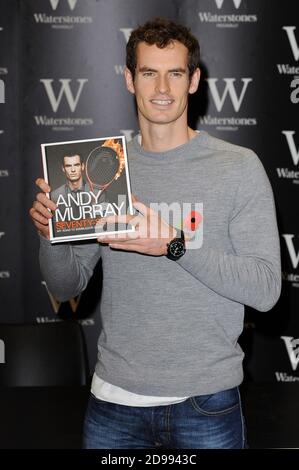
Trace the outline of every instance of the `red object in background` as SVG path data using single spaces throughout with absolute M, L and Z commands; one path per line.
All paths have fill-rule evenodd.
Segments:
M 202 216 L 199 212 L 195 211 L 191 211 L 185 219 L 184 222 L 184 228 L 187 228 L 188 230 L 195 231 L 198 227 L 202 220 Z

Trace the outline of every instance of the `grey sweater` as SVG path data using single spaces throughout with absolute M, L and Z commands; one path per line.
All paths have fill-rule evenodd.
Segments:
M 167 152 L 155 153 L 143 151 L 136 137 L 128 146 L 132 191 L 146 205 L 156 202 L 203 203 L 203 242 L 201 247 L 188 250 L 179 261 L 172 261 L 163 256 L 157 257 L 110 249 L 97 243 L 51 245 L 46 239 L 41 239 L 40 258 L 41 270 L 51 292 L 60 300 L 67 300 L 84 290 L 100 256 L 103 264 L 103 288 L 101 305 L 102 327 L 98 342 L 99 351 L 96 372 L 103 380 L 137 394 L 160 396 L 188 396 L 213 393 L 239 385 L 243 379 L 242 365 L 243 353 L 237 342 L 243 327 L 244 304 L 263 312 L 271 309 L 279 298 L 281 286 L 281 275 L 279 241 L 273 197 L 270 184 L 261 162 L 251 150 L 224 142 L 203 131 L 187 143 Z

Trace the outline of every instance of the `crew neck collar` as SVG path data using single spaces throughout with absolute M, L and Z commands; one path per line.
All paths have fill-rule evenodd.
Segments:
M 189 151 L 198 146 L 198 144 L 206 139 L 208 135 L 204 130 L 197 131 L 196 129 L 197 135 L 183 144 L 169 150 L 162 152 L 158 152 L 148 151 L 142 148 L 141 143 L 140 145 L 141 139 L 141 134 L 139 133 L 133 138 L 132 143 L 136 151 L 142 156 L 154 159 L 157 161 L 162 160 L 166 160 L 169 156 L 171 160 L 177 156 L 181 157 L 183 152 Z

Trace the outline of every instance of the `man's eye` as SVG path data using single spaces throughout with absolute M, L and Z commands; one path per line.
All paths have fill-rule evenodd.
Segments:
M 150 77 L 154 76 L 154 72 L 148 71 L 147 72 L 143 72 L 143 76 L 146 77 Z
M 176 77 L 181 77 L 182 75 L 182 73 L 180 72 L 173 72 L 172 71 L 171 76 Z

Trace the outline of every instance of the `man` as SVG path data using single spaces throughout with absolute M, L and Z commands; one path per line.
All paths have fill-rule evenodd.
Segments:
M 242 365 L 243 353 L 237 342 L 243 327 L 244 304 L 262 311 L 270 310 L 279 297 L 281 284 L 279 243 L 272 191 L 262 164 L 252 151 L 214 138 L 204 131 L 196 132 L 187 125 L 187 95 L 196 92 L 200 79 L 198 42 L 186 28 L 166 20 L 156 19 L 133 31 L 127 46 L 127 65 L 125 76 L 127 88 L 136 98 L 141 133 L 128 146 L 133 192 L 139 197 L 134 201 L 137 216 L 121 216 L 121 222 L 129 222 L 136 227 L 133 235 L 99 238 L 100 245 L 78 246 L 51 246 L 47 240 L 49 211 L 55 208 L 43 193 L 39 193 L 31 211 L 31 216 L 41 235 L 40 266 L 50 290 L 63 301 L 75 296 L 85 288 L 100 255 L 103 263 L 102 328 L 98 344 L 99 354 L 92 385 L 92 393 L 85 420 L 84 446 L 88 448 L 154 448 L 160 446 L 168 448 L 244 448 L 246 439 L 238 387 L 243 379 Z M 199 204 L 203 211 L 193 210 L 178 224 L 171 223 L 151 207 L 153 203 L 173 205 Z M 42 179 L 36 182 L 44 193 L 51 190 Z M 196 234 L 203 230 L 203 244 Z
M 65 175 L 67 182 L 55 190 L 51 192 L 51 197 L 54 202 L 57 202 L 58 197 L 61 195 L 66 199 L 68 194 L 74 194 L 80 191 L 90 191 L 88 184 L 83 180 L 84 164 L 81 160 L 81 155 L 64 155 L 62 163 L 62 170 Z

